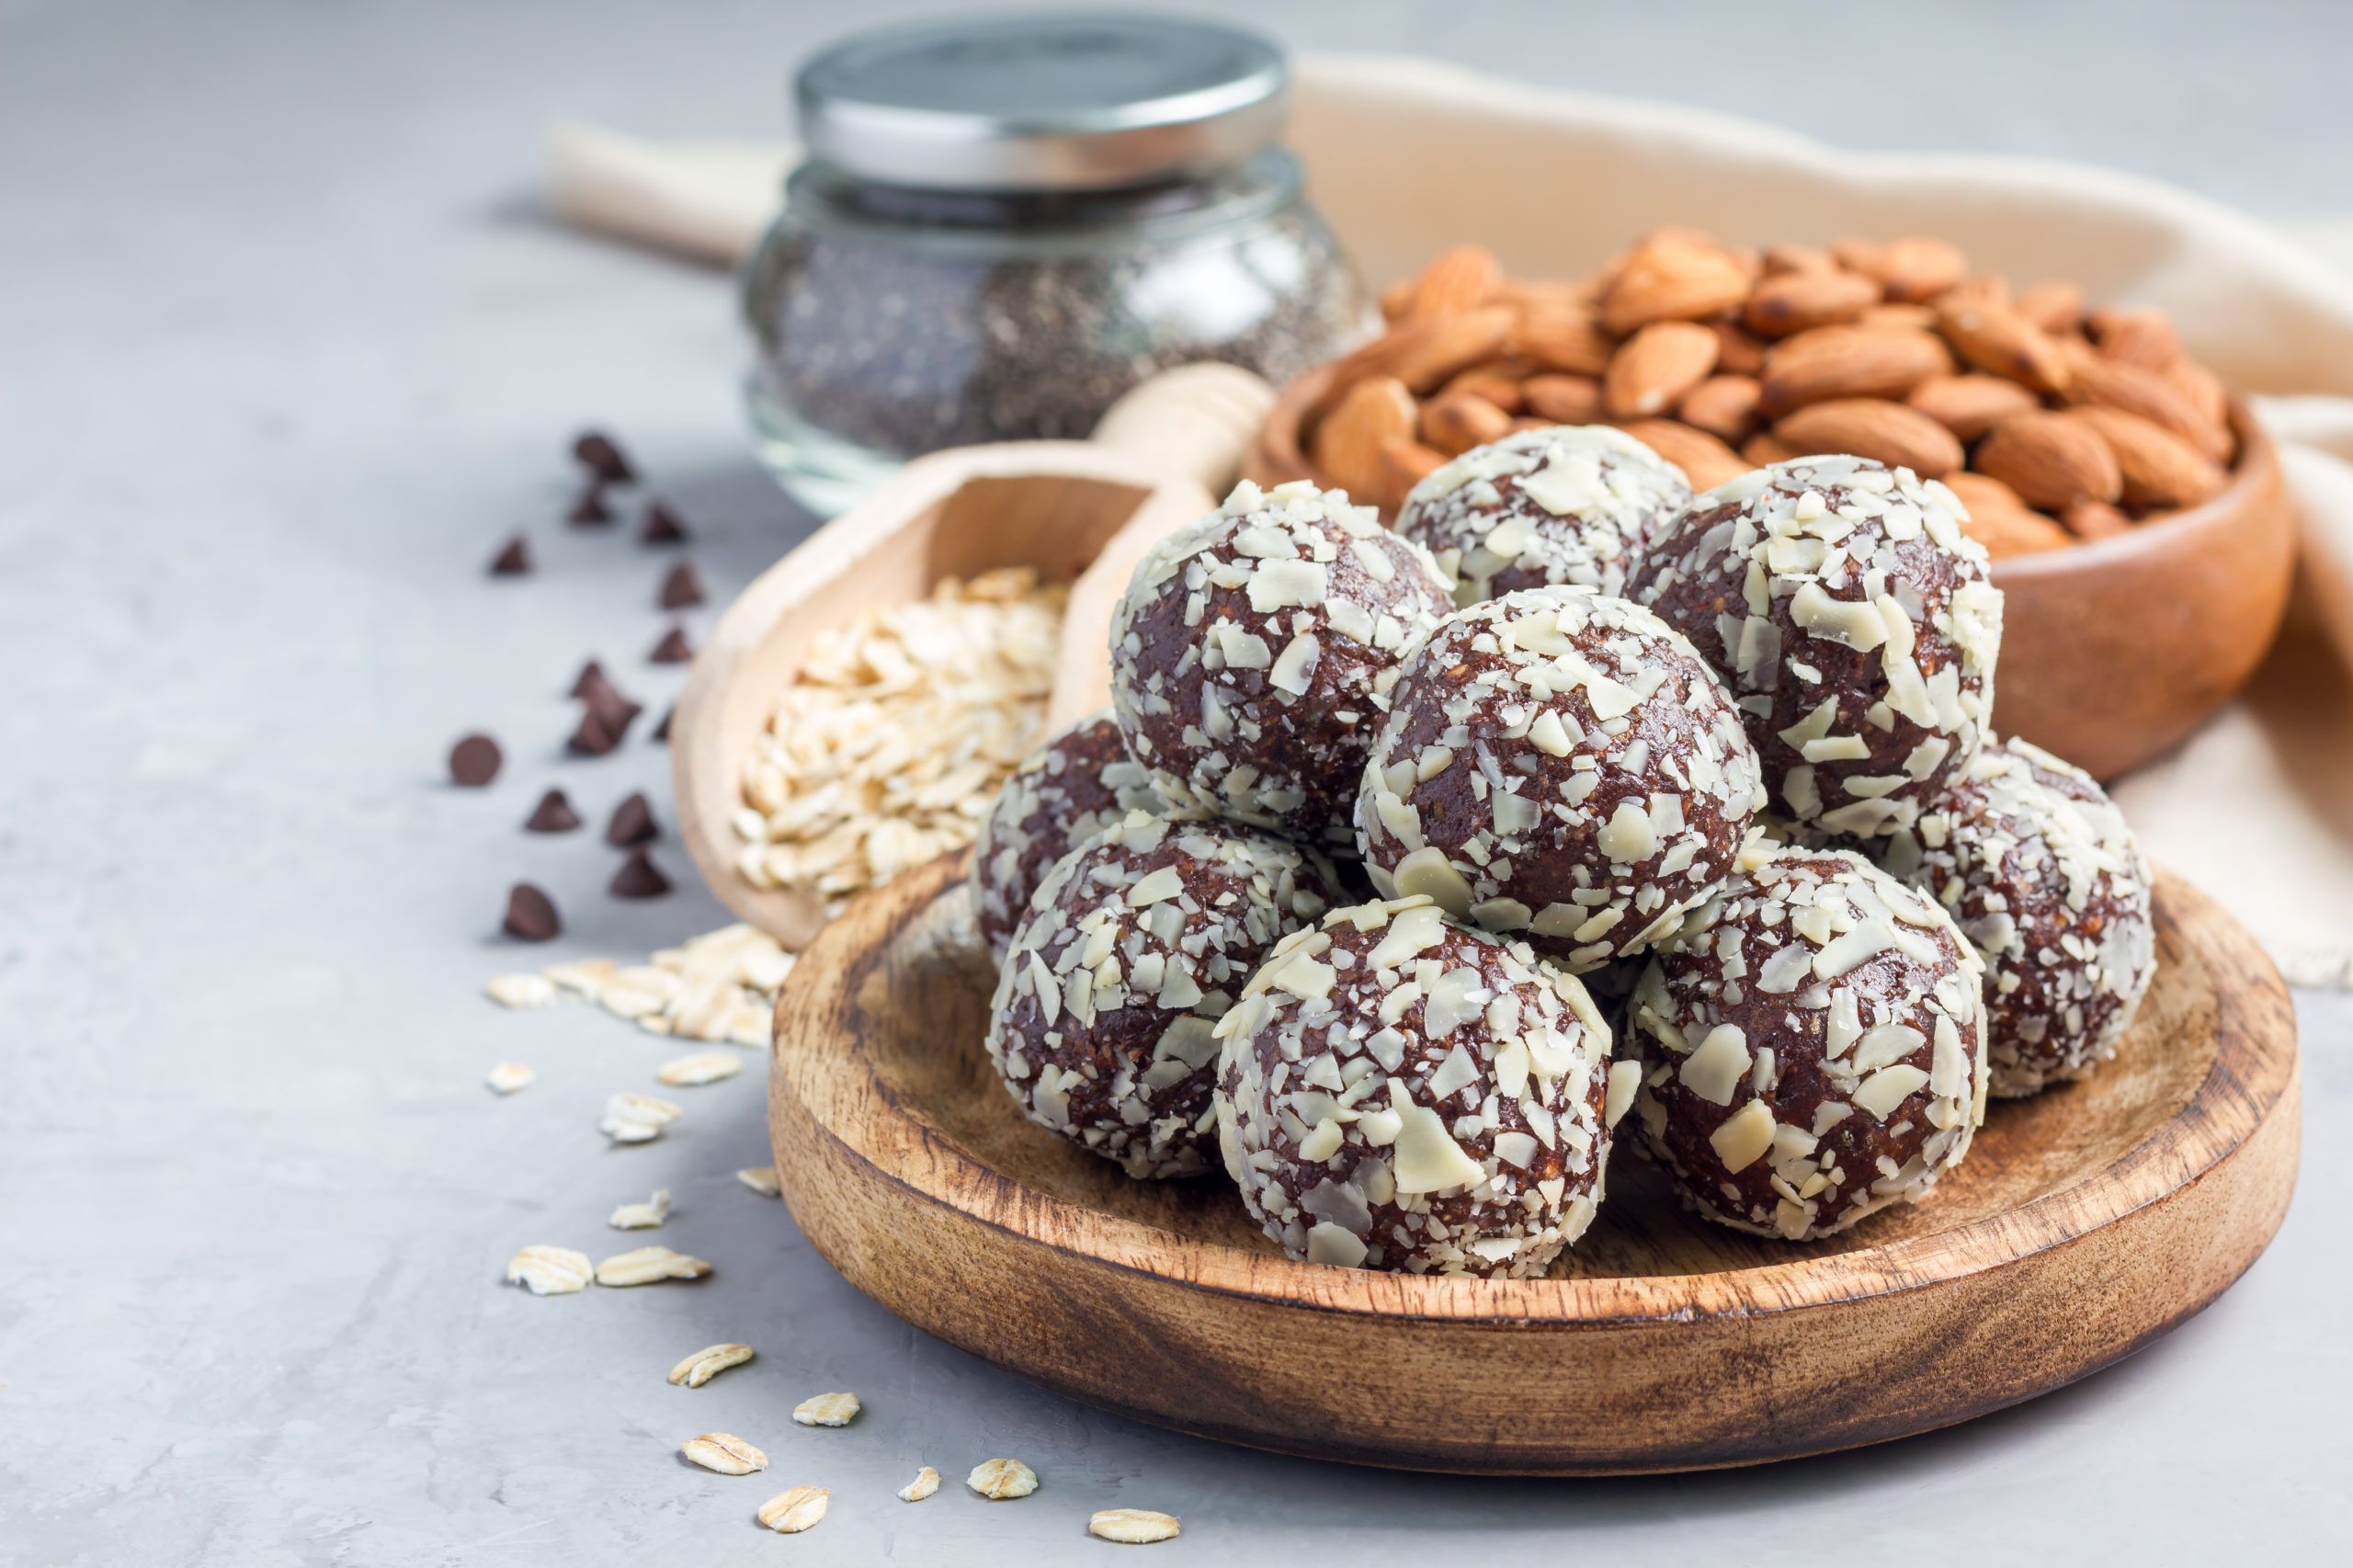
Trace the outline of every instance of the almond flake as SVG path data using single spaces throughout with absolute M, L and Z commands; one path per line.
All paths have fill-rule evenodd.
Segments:
M 711 1273 L 711 1266 L 701 1259 L 680 1254 L 663 1246 L 648 1246 L 607 1258 L 596 1266 L 595 1278 L 597 1284 L 609 1287 L 636 1286 L 675 1278 L 695 1279 Z
M 727 1475 L 744 1475 L 767 1469 L 768 1457 L 758 1448 L 731 1434 L 714 1432 L 689 1438 L 681 1444 L 680 1452 L 697 1465 Z
M 915 1478 L 895 1494 L 903 1501 L 911 1503 L 921 1501 L 934 1494 L 940 1484 L 940 1475 L 934 1467 L 925 1466 L 920 1469 Z
M 586 1287 L 593 1275 L 587 1256 L 574 1250 L 540 1244 L 523 1246 L 507 1264 L 505 1278 L 511 1283 L 522 1283 L 534 1294 L 543 1295 L 577 1292 Z
M 667 1188 L 656 1190 L 649 1202 L 626 1204 L 617 1207 L 608 1220 L 612 1228 L 622 1230 L 656 1228 L 665 1221 L 670 1211 L 670 1192 Z
M 492 1090 L 502 1096 L 510 1095 L 530 1085 L 535 1081 L 536 1075 L 533 1070 L 526 1064 L 509 1062 L 496 1063 L 486 1076 L 485 1082 Z
M 771 1166 L 740 1168 L 735 1174 L 739 1182 L 765 1198 L 777 1198 L 780 1196 L 780 1187 L 775 1168 Z
M 803 1426 L 837 1427 L 847 1426 L 862 1408 L 855 1393 L 831 1392 L 811 1397 L 796 1405 L 792 1413 L 793 1421 Z
M 749 1361 L 756 1354 L 750 1346 L 739 1343 L 722 1343 L 705 1347 L 680 1360 L 669 1372 L 667 1381 L 673 1385 L 699 1388 L 724 1370 Z
M 1038 1490 L 1039 1481 L 1033 1470 L 1021 1461 L 1006 1459 L 991 1459 L 974 1468 L 968 1476 L 967 1486 L 990 1500 L 1006 1500 L 1026 1497 Z
M 521 1009 L 549 1005 L 556 999 L 557 992 L 554 983 L 542 974 L 525 971 L 499 975 L 485 983 L 484 992 L 491 999 L 508 1008 Z
M 1090 1518 L 1088 1528 L 1091 1534 L 1108 1540 L 1123 1543 L 1150 1543 L 1174 1539 L 1180 1533 L 1179 1521 L 1172 1516 L 1150 1510 L 1120 1508 L 1096 1512 Z
M 808 1486 L 797 1486 L 768 1500 L 756 1511 L 760 1523 L 781 1533 L 799 1533 L 811 1528 L 824 1517 L 831 1494 L 829 1489 Z
M 664 1085 L 675 1086 L 700 1086 L 731 1077 L 742 1070 L 743 1062 L 740 1056 L 723 1052 L 699 1052 L 666 1062 L 656 1070 L 656 1077 Z

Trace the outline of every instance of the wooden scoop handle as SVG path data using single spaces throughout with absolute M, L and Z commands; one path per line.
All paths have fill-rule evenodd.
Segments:
M 1275 403 L 1276 392 L 1266 381 L 1247 370 L 1218 362 L 1178 367 L 1154 376 L 1120 399 L 1100 419 L 1090 438 L 1110 448 L 1158 476 L 1192 480 L 1216 499 L 1222 499 L 1236 481 L 1245 454 Z

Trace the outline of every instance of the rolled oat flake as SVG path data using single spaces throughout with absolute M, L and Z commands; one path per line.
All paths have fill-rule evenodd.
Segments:
M 1274 145 L 1287 109 L 1288 64 L 1274 44 L 1245 31 L 1198 21 L 1150 17 L 1045 16 L 937 22 L 858 34 L 805 62 L 795 79 L 796 111 L 809 158 L 788 181 L 786 210 L 746 269 L 744 302 L 756 353 L 748 395 L 763 459 L 795 497 L 823 514 L 841 510 L 908 458 L 944 447 L 1018 437 L 1085 437 L 1113 401 L 1156 370 L 1202 359 L 1234 363 L 1279 383 L 1349 347 L 1375 324 L 1365 296 L 1319 216 L 1302 199 L 1298 165 Z

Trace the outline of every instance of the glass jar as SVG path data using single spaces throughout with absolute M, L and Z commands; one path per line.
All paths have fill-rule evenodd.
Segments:
M 1155 19 L 1047 18 L 903 28 L 857 39 L 810 62 L 797 80 L 802 133 L 811 155 L 788 182 L 785 210 L 745 267 L 743 302 L 756 350 L 747 392 L 761 458 L 793 496 L 824 516 L 844 509 L 907 459 L 940 448 L 1006 439 L 1086 437 L 1113 401 L 1156 370 L 1200 359 L 1236 363 L 1279 384 L 1352 347 L 1378 326 L 1378 316 L 1322 221 L 1302 199 L 1297 163 L 1270 144 L 1280 123 L 1288 72 L 1273 46 L 1233 29 Z

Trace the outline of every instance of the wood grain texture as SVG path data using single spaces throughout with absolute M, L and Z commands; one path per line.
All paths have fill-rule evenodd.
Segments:
M 2286 992 L 2253 941 L 2205 898 L 2170 877 L 2158 887 L 2159 977 L 2120 1056 L 2080 1084 L 1995 1108 L 1968 1161 L 1922 1203 L 1881 1213 L 1837 1239 L 1790 1246 L 1706 1225 L 1678 1209 L 1649 1166 L 1621 1151 L 1599 1221 L 1548 1279 L 1526 1281 L 1416 1278 L 1292 1263 L 1256 1232 L 1223 1179 L 1141 1184 L 1018 1118 L 980 1048 L 992 975 L 973 943 L 960 857 L 949 857 L 861 900 L 807 952 L 780 998 L 769 1106 L 777 1169 L 802 1232 L 853 1283 L 915 1324 L 1063 1393 L 1167 1426 L 1271 1449 L 1380 1465 L 1495 1473 L 1597 1474 L 1746 1464 L 1879 1441 L 1955 1423 L 2051 1390 L 2111 1363 L 2205 1306 L 2247 1267 L 2277 1230 L 2292 1189 L 2299 1134 L 2295 1028 Z
M 2207 502 L 2111 539 L 1995 562 L 1992 576 L 2006 593 L 2005 637 L 1994 721 L 1999 733 L 2022 736 L 2109 780 L 2177 744 L 2246 683 L 2270 646 L 2286 610 L 2298 546 L 2298 526 L 2269 438 L 2241 404 L 2231 412 L 2243 452 L 2229 486 Z M 1286 386 L 1252 447 L 1244 472 L 1263 484 L 1310 477 L 1326 483 L 1303 454 L 1303 437 L 1328 390 L 1329 368 L 1319 368 Z

